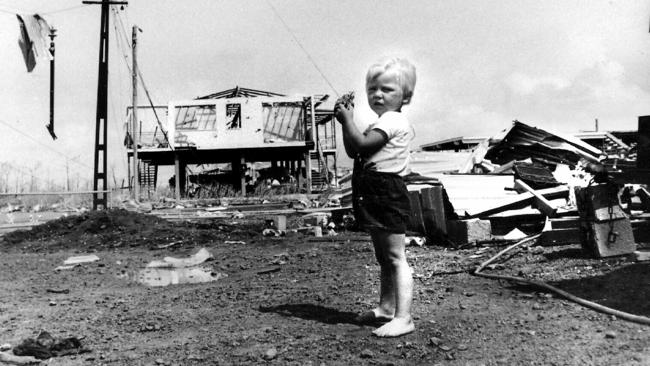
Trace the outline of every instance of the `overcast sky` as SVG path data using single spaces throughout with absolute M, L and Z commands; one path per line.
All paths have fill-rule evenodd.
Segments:
M 514 119 L 551 131 L 567 133 L 593 129 L 596 117 L 601 130 L 636 130 L 638 116 L 650 114 L 650 1 L 557 0 L 467 1 L 420 0 L 404 1 L 195 0 L 191 1 L 134 0 L 110 18 L 109 135 L 109 177 L 114 170 L 118 180 L 126 174 L 126 154 L 122 145 L 125 108 L 131 103 L 130 50 L 126 44 L 134 24 L 144 31 L 138 34 L 138 63 L 155 104 L 204 95 L 238 86 L 287 94 L 332 94 L 355 91 L 359 97 L 357 119 L 367 122 L 372 119 L 364 97 L 364 77 L 367 66 L 380 57 L 394 55 L 406 57 L 416 65 L 418 77 L 412 104 L 405 109 L 418 134 L 413 146 L 456 136 L 490 136 L 509 126 Z M 67 158 L 71 169 L 92 179 L 97 83 L 100 5 L 82 5 L 81 0 L 0 0 L 0 157 L 0 162 L 10 162 L 27 173 L 40 162 L 43 176 L 63 177 Z M 34 71 L 28 74 L 18 45 L 19 28 L 15 13 L 40 14 L 59 31 L 56 40 L 56 86 L 55 129 L 59 139 L 53 142 L 45 128 L 49 118 L 49 62 L 40 59 Z M 139 91 L 141 104 L 145 104 L 144 91 Z

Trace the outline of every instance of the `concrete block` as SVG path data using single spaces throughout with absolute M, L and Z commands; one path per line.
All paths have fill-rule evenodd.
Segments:
M 633 253 L 636 249 L 632 228 L 629 219 L 625 218 L 623 219 L 615 220 L 608 222 L 593 222 L 584 224 L 581 233 L 583 238 L 582 243 L 583 248 L 592 255 L 599 258 L 623 255 Z
M 447 221 L 447 230 L 448 238 L 457 245 L 475 242 L 485 240 L 489 240 L 492 238 L 491 231 L 491 224 L 489 220 L 473 219 L 469 219 L 465 220 L 451 220 Z
M 636 245 L 632 227 L 630 220 L 618 203 L 617 194 L 618 190 L 616 185 L 608 184 L 599 184 L 584 188 L 576 187 L 576 196 L 580 218 L 581 244 L 585 251 L 596 258 L 615 256 L 633 253 L 636 249 Z

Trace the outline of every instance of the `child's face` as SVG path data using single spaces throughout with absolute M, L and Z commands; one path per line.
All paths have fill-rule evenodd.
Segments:
M 393 71 L 389 70 L 380 74 L 368 81 L 366 87 L 368 102 L 372 110 L 380 116 L 387 111 L 400 111 L 402 106 L 405 102 L 401 85 L 399 84 L 397 74 Z

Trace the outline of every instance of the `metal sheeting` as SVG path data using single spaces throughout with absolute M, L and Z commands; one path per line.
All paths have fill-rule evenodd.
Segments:
M 557 135 L 535 127 L 530 126 L 518 121 L 514 121 L 512 126 L 501 140 L 489 147 L 484 157 L 493 163 L 502 165 L 514 160 L 523 160 L 529 158 L 547 165 L 567 164 L 574 167 L 581 158 L 591 162 L 597 162 L 601 151 L 575 138 Z

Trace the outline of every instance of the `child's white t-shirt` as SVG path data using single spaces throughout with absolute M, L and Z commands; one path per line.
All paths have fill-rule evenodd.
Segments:
M 380 172 L 393 173 L 403 176 L 410 174 L 410 143 L 414 137 L 414 132 L 412 127 L 407 119 L 402 113 L 394 111 L 388 111 L 383 114 L 373 123 L 369 125 L 364 134 L 374 129 L 378 129 L 384 132 L 388 136 L 388 141 L 382 148 L 366 159 L 366 167 L 374 162 L 373 169 Z

